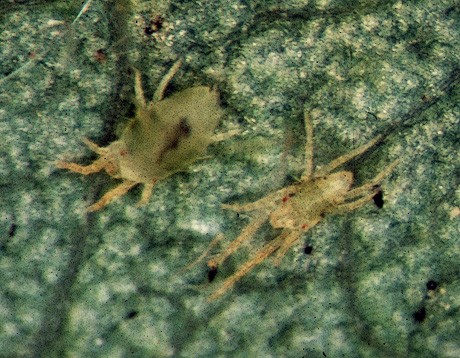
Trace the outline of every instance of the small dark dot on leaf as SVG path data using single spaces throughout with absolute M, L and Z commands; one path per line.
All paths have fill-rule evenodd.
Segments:
M 149 27 L 146 27 L 144 31 L 146 33 L 144 34 L 150 35 L 154 33 L 155 31 L 151 26 L 147 26 Z
M 161 30 L 163 27 L 164 18 L 158 17 L 157 18 L 151 21 L 150 22 L 148 26 L 144 29 L 144 33 L 147 35 L 151 35 L 157 31 Z
M 307 245 L 306 247 L 305 245 L 304 252 L 305 254 L 310 255 L 312 253 L 313 247 L 309 245 Z
M 211 267 L 208 272 L 208 282 L 212 282 L 215 278 L 218 272 L 218 271 L 217 267 Z
M 17 224 L 11 224 L 10 229 L 9 227 L 8 235 L 10 238 L 14 236 L 16 231 L 17 226 L 15 225 Z
M 130 311 L 127 315 L 127 318 L 130 319 L 131 319 L 137 316 L 138 312 L 133 310 L 134 311 Z
M 383 198 L 383 194 L 382 191 L 379 190 L 373 197 L 373 200 L 375 204 L 378 208 L 382 208 L 384 204 Z
M 436 281 L 431 280 L 427 282 L 426 286 L 428 290 L 435 290 L 437 288 L 438 284 Z
M 416 322 L 423 322 L 426 316 L 426 309 L 423 307 L 417 311 L 413 314 L 413 318 L 414 318 Z

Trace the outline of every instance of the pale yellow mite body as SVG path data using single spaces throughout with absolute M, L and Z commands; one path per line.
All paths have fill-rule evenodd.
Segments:
M 260 227 L 268 220 L 274 228 L 282 229 L 281 234 L 254 252 L 248 260 L 232 275 L 225 280 L 210 297 L 211 301 L 223 294 L 251 269 L 277 250 L 274 263 L 278 265 L 279 261 L 286 253 L 301 237 L 305 233 L 321 221 L 328 214 L 336 214 L 354 210 L 371 200 L 378 190 L 377 186 L 394 168 L 399 163 L 398 159 L 367 183 L 357 188 L 351 189 L 353 181 L 353 173 L 345 171 L 331 172 L 338 167 L 364 152 L 376 144 L 382 138 L 379 136 L 368 143 L 334 160 L 320 170 L 314 171 L 313 160 L 313 129 L 310 118 L 305 111 L 305 123 L 307 142 L 305 154 L 306 160 L 306 167 L 299 182 L 275 192 L 253 203 L 229 205 L 223 204 L 223 208 L 241 212 L 252 212 L 252 220 L 243 230 L 240 235 L 217 255 L 207 262 L 210 270 L 215 274 L 218 267 L 246 241 L 251 239 Z M 215 246 L 217 240 L 222 240 L 221 234 L 209 247 Z
M 107 205 L 110 201 L 123 195 L 137 184 L 144 184 L 144 188 L 139 205 L 146 203 L 150 197 L 155 183 L 180 171 L 184 171 L 191 163 L 203 157 L 209 144 L 213 141 L 214 131 L 223 115 L 223 111 L 219 104 L 219 96 L 216 90 L 203 86 L 193 87 L 176 93 L 163 100 L 164 92 L 168 84 L 179 68 L 182 61 L 178 61 L 163 78 L 150 103 L 146 103 L 141 83 L 141 74 L 136 70 L 135 82 L 136 108 L 135 118 L 125 127 L 119 139 L 103 149 L 85 138 L 86 144 L 101 157 L 88 166 L 82 166 L 75 163 L 63 162 L 57 162 L 56 167 L 70 170 L 85 175 L 105 170 L 112 177 L 124 180 L 121 184 L 107 193 L 97 202 L 89 207 L 88 211 L 96 211 Z

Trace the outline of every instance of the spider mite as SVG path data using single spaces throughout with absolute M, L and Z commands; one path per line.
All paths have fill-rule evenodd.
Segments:
M 382 138 L 380 136 L 332 161 L 318 170 L 314 171 L 313 156 L 313 128 L 310 117 L 305 110 L 304 117 L 307 141 L 305 152 L 305 169 L 299 181 L 292 185 L 271 193 L 255 202 L 244 204 L 223 204 L 222 208 L 235 211 L 251 213 L 251 221 L 242 231 L 238 237 L 208 262 L 209 268 L 215 270 L 245 242 L 251 239 L 262 225 L 268 220 L 273 227 L 282 229 L 281 234 L 261 247 L 254 250 L 249 259 L 245 262 L 215 290 L 209 299 L 211 301 L 222 295 L 255 266 L 275 252 L 274 264 L 278 265 L 280 260 L 293 245 L 297 243 L 301 236 L 315 226 L 326 216 L 330 214 L 339 214 L 355 210 L 371 200 L 376 194 L 377 186 L 386 176 L 390 174 L 399 161 L 395 161 L 369 181 L 360 187 L 352 188 L 353 182 L 353 174 L 348 171 L 341 170 L 333 172 L 338 167 L 363 153 L 376 144 Z
M 104 170 L 113 178 L 122 179 L 122 183 L 108 192 L 98 201 L 89 207 L 90 212 L 102 209 L 111 201 L 123 195 L 138 184 L 143 184 L 144 188 L 138 205 L 144 204 L 149 200 L 155 183 L 185 169 L 192 163 L 202 158 L 209 144 L 222 139 L 213 138 L 214 131 L 223 115 L 223 111 L 219 103 L 219 96 L 216 90 L 205 86 L 192 87 L 176 93 L 167 98 L 163 99 L 164 92 L 168 84 L 180 67 L 181 61 L 179 59 L 164 77 L 160 83 L 151 102 L 146 102 L 141 83 L 141 73 L 135 69 L 135 103 L 136 107 L 135 116 L 124 129 L 119 139 L 106 147 L 101 147 L 85 138 L 85 142 L 90 149 L 99 154 L 99 158 L 90 165 L 84 166 L 69 162 L 57 162 L 56 167 L 86 175 Z

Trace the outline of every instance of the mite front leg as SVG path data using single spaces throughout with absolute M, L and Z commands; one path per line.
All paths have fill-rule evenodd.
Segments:
M 320 170 L 315 173 L 315 177 L 320 177 L 329 174 L 333 170 L 339 166 L 349 161 L 355 157 L 363 153 L 373 146 L 382 139 L 382 135 L 380 135 L 375 138 L 367 143 L 346 154 L 345 154 L 329 163 L 329 164 Z
M 301 179 L 306 180 L 310 178 L 313 174 L 313 152 L 314 148 L 313 133 L 313 127 L 311 118 L 305 109 L 304 116 L 304 120 L 306 135 L 305 158 L 305 169 L 302 175 Z
M 281 189 L 273 193 L 269 194 L 265 197 L 256 201 L 251 203 L 241 204 L 222 204 L 222 209 L 228 209 L 239 212 L 250 212 L 255 210 L 259 210 L 263 209 L 268 210 L 273 210 L 278 204 L 277 202 L 287 196 L 295 192 L 296 186 L 294 185 L 289 187 Z
M 341 204 L 335 207 L 326 213 L 331 214 L 339 214 L 355 210 L 362 206 L 371 200 L 375 193 L 370 193 L 370 194 L 351 202 Z
M 109 150 L 107 149 L 109 148 L 99 147 L 98 145 L 86 138 L 83 138 L 83 140 L 88 147 L 93 151 L 97 153 L 102 156 L 107 155 Z
M 106 159 L 101 157 L 88 166 L 82 166 L 78 164 L 75 163 L 59 161 L 55 163 L 55 167 L 58 168 L 63 169 L 67 169 L 80 174 L 87 175 L 98 172 L 105 168 L 107 164 L 107 163 Z
M 162 100 L 164 95 L 164 92 L 168 84 L 177 72 L 181 65 L 182 61 L 182 56 L 173 66 L 168 72 L 162 79 L 153 97 L 152 103 L 158 102 Z
M 139 183 L 135 182 L 126 180 L 124 182 L 104 195 L 99 201 L 92 205 L 88 208 L 88 212 L 93 212 L 101 209 L 106 206 L 109 202 L 125 194 L 133 187 Z
M 146 104 L 144 93 L 142 86 L 141 75 L 140 71 L 135 68 L 134 67 L 135 75 L 135 85 L 134 87 L 135 91 L 135 95 L 136 107 L 139 108 L 145 109 L 147 105 Z
M 154 186 L 157 181 L 158 180 L 155 180 L 151 183 L 146 183 L 144 184 L 144 188 L 142 193 L 140 201 L 136 204 L 136 207 L 139 207 L 147 203 L 151 196 L 153 189 Z
M 400 161 L 401 160 L 397 159 L 391 164 L 370 181 L 360 187 L 354 189 L 350 191 L 345 195 L 345 199 L 348 200 L 356 198 L 363 195 L 370 190 L 372 190 L 374 186 L 378 184 L 387 176 L 392 172 L 396 165 L 398 165 Z M 376 194 L 372 193 L 371 197 Z

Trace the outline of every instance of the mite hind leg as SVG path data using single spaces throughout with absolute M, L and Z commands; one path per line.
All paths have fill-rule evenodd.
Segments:
M 282 232 L 279 236 L 271 241 L 265 245 L 260 249 L 245 263 L 231 276 L 225 280 L 219 288 L 209 297 L 209 302 L 214 300 L 226 292 L 230 288 L 239 280 L 250 270 L 255 266 L 261 262 L 279 248 L 281 244 L 286 238 L 286 237 L 290 235 L 286 232 Z

